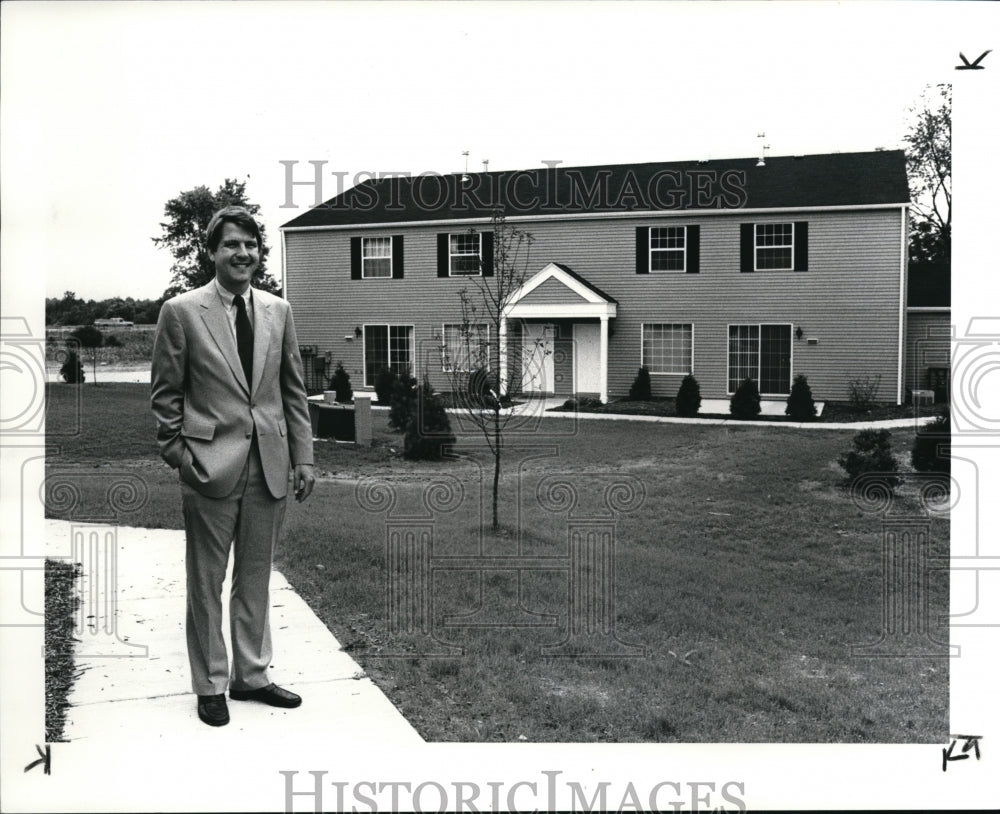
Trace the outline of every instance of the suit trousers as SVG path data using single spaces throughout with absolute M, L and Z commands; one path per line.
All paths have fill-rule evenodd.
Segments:
M 272 657 L 269 617 L 269 584 L 272 561 L 284 516 L 286 498 L 273 498 L 266 484 L 255 433 L 253 442 L 241 475 L 233 491 L 223 499 L 206 497 L 182 480 L 182 502 L 186 535 L 187 612 L 186 632 L 193 691 L 199 695 L 222 694 L 228 689 L 251 690 L 269 685 L 267 670 Z M 230 635 L 233 653 L 231 670 L 222 629 L 222 588 L 232 547 L 234 562 L 230 599 Z

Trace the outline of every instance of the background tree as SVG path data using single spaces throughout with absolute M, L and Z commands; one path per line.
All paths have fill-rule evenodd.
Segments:
M 160 224 L 163 236 L 151 238 L 156 246 L 168 249 L 176 260 L 171 268 L 172 283 L 165 293 L 165 298 L 207 284 L 216 274 L 205 244 L 205 230 L 213 214 L 221 208 L 231 205 L 243 206 L 256 216 L 260 207 L 247 201 L 244 183 L 227 178 L 215 193 L 203 185 L 184 192 L 165 203 L 166 222 Z M 259 266 L 252 280 L 253 286 L 275 293 L 280 293 L 280 286 L 266 270 L 266 259 L 269 253 L 263 225 L 261 231 L 264 244 L 261 248 Z
M 471 286 L 459 291 L 461 315 L 457 336 L 442 338 L 442 354 L 445 367 L 448 371 L 453 393 L 472 424 L 482 432 L 494 459 L 492 494 L 492 529 L 499 530 L 498 501 L 504 433 L 513 416 L 508 394 L 518 391 L 522 384 L 522 359 L 510 360 L 501 345 L 504 324 L 512 295 L 525 283 L 530 256 L 531 234 L 508 224 L 501 209 L 493 213 L 490 232 L 482 232 L 483 247 L 480 264 L 480 275 L 469 278 Z M 487 253 L 492 241 L 492 257 Z M 521 351 L 530 355 L 534 348 Z M 505 370 L 501 370 L 502 361 L 506 361 Z
M 96 362 L 97 350 L 103 343 L 104 337 L 101 331 L 92 325 L 86 325 L 77 329 L 70 334 L 70 337 L 78 343 L 80 347 L 91 349 L 93 376 L 94 383 L 96 384 Z
M 906 145 L 907 168 L 912 202 L 910 233 L 910 260 L 914 262 L 950 264 L 951 252 L 951 118 L 952 101 L 951 85 L 926 86 L 918 104 L 909 110 L 912 117 L 910 132 L 903 138 Z

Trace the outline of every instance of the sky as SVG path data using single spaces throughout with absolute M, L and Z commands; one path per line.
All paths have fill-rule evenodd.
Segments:
M 469 169 L 516 170 L 561 160 L 562 166 L 756 155 L 766 142 L 772 155 L 901 148 L 908 113 L 926 84 L 949 80 L 955 49 L 941 34 L 942 23 L 925 3 L 900 14 L 898 5 L 599 3 L 499 4 L 17 3 L 3 5 L 3 230 L 25 246 L 3 266 L 4 277 L 26 275 L 50 297 L 71 290 L 83 298 L 158 297 L 170 283 L 171 255 L 153 246 L 167 199 L 201 184 L 215 189 L 228 177 L 246 181 L 249 198 L 259 205 L 273 251 L 270 271 L 281 277 L 279 227 L 315 202 L 311 188 L 294 186 L 289 209 L 285 161 L 295 161 L 293 180 L 313 179 L 311 161 L 325 161 L 323 198 L 337 193 L 335 173 L 452 172 Z
M 927 84 L 955 83 L 955 201 L 953 319 L 960 340 L 1000 355 L 1000 335 L 976 340 L 970 318 L 1000 315 L 1000 290 L 995 280 L 997 98 L 999 8 L 987 3 L 405 3 L 2 3 L 0 7 L 0 298 L 4 333 L 43 342 L 45 296 L 157 298 L 170 283 L 171 256 L 153 246 L 166 200 L 200 184 L 216 189 L 226 177 L 244 180 L 277 250 L 280 226 L 313 204 L 312 191 L 297 187 L 287 209 L 284 161 L 298 161 L 299 180 L 309 178 L 309 161 L 325 161 L 333 196 L 334 172 L 457 172 L 489 159 L 490 170 L 515 170 L 561 160 L 562 166 L 757 156 L 763 131 L 772 155 L 899 148 L 906 130 L 908 111 Z M 945 808 L 996 795 L 985 749 L 982 767 L 968 761 L 940 774 L 940 745 L 859 748 L 623 746 L 611 751 L 573 750 L 571 759 L 580 771 L 651 772 L 662 780 L 750 777 L 748 793 L 762 809 L 822 799 L 829 808 L 863 807 L 865 802 Z M 952 724 L 997 731 L 994 679 L 995 629 L 952 628 L 964 656 L 950 663 Z M 999 556 L 994 535 L 996 505 L 976 495 L 998 494 L 997 442 L 985 437 L 981 483 L 962 484 L 968 499 L 952 516 L 953 552 Z M 4 519 L 12 524 L 40 488 L 39 441 L 3 436 Z M 40 383 L 12 365 L 20 338 L 0 347 L 3 403 L 0 431 L 39 405 Z M 555 745 L 510 752 L 469 746 L 469 759 L 499 776 L 570 753 Z M 983 71 L 955 73 L 960 50 L 971 60 L 992 47 Z M 975 380 L 993 382 L 982 404 L 1000 405 L 995 364 Z M 966 579 L 954 595 L 960 610 L 980 600 Z M 441 759 L 430 751 L 398 756 L 401 766 Z M 996 585 L 983 577 L 983 601 L 998 614 Z M 311 768 L 333 768 L 337 755 L 319 755 Z M 20 542 L 45 540 L 25 524 Z M 274 251 L 270 271 L 280 277 L 280 251 Z

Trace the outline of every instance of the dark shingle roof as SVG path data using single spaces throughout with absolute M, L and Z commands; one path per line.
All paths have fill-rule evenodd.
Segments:
M 902 150 L 767 157 L 765 166 L 758 168 L 756 158 L 613 165 L 570 168 L 562 167 L 470 174 L 435 175 L 368 180 L 290 220 L 285 227 L 395 223 L 488 217 L 499 203 L 509 216 L 682 210 L 752 209 L 903 204 L 909 201 L 905 156 Z
M 561 263 L 554 263 L 554 265 L 578 282 L 592 291 L 602 298 L 611 303 L 617 303 L 617 300 L 578 274 L 569 267 Z

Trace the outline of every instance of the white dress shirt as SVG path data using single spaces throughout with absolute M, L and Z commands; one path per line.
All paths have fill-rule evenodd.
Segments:
M 214 281 L 218 293 L 227 313 L 229 324 L 235 341 L 237 337 L 236 328 L 236 320 L 238 312 L 235 306 L 235 295 L 223 287 L 216 277 Z M 248 317 L 252 332 L 254 327 L 254 319 L 251 293 L 252 289 L 249 286 L 243 295 L 245 303 Z

